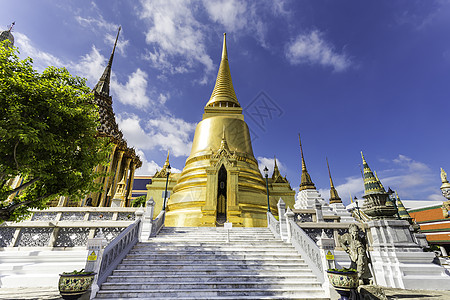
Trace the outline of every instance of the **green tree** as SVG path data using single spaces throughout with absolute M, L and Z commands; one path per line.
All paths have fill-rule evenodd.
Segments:
M 144 208 L 146 205 L 146 196 L 144 195 L 142 195 L 138 197 L 133 200 L 132 201 L 131 205 L 133 206 L 131 207 L 140 207 L 142 205 Z
M 30 208 L 45 208 L 48 200 L 58 195 L 69 195 L 73 197 L 81 197 L 89 191 L 95 190 L 94 178 L 102 174 L 92 171 L 95 166 L 106 163 L 109 146 L 107 139 L 97 137 L 98 110 L 93 101 L 93 97 L 83 78 L 71 76 L 65 68 L 49 67 L 40 73 L 33 69 L 31 57 L 20 61 L 17 48 L 9 46 L 7 41 L 0 43 L 0 222 L 21 220 L 28 215 Z M 17 175 L 21 175 L 22 183 L 14 190 L 6 183 Z M 13 196 L 12 202 L 7 200 L 9 196 Z

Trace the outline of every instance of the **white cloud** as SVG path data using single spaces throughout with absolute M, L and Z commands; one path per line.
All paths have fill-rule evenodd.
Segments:
M 270 158 L 258 156 L 257 159 L 259 168 L 262 175 L 264 176 L 264 172 L 263 170 L 267 165 L 267 167 L 269 170 L 269 177 L 271 177 L 273 173 L 274 167 L 274 158 Z M 280 171 L 280 173 L 286 172 L 286 168 L 284 164 L 280 162 L 278 158 L 275 160 L 277 161 L 277 165 Z
M 69 63 L 70 68 L 76 71 L 77 75 L 87 78 L 89 85 L 93 87 L 97 83 L 101 76 L 105 68 L 107 59 L 102 55 L 100 53 L 94 45 L 90 52 L 83 56 L 81 58 L 79 61 Z
M 161 168 L 155 161 L 151 160 L 152 161 L 147 161 L 146 157 L 143 151 L 137 149 L 136 153 L 140 158 L 142 162 L 142 166 L 138 169 L 135 172 L 136 175 L 153 175 L 157 172 L 156 171 L 161 169 Z
M 364 186 L 363 179 L 359 176 L 352 176 L 346 178 L 344 183 L 339 185 L 335 185 L 336 190 L 337 190 L 340 197 L 344 203 L 350 203 L 350 194 L 354 198 L 355 196 L 361 198 L 364 193 Z M 319 193 L 321 194 L 323 198 L 328 200 L 330 196 L 330 189 L 319 189 Z
M 104 20 L 103 16 L 99 13 L 96 17 L 89 17 L 85 18 L 80 16 L 75 16 L 76 21 L 82 26 L 94 32 L 98 35 L 104 37 L 104 43 L 112 48 L 114 44 L 116 38 L 119 25 Z M 122 28 L 117 44 L 116 49 L 122 56 L 126 55 L 125 51 L 127 46 L 129 45 L 129 41 L 125 39 L 125 36 Z
M 331 45 L 323 38 L 323 34 L 319 30 L 314 30 L 307 34 L 302 34 L 298 36 L 287 45 L 286 50 L 286 57 L 291 64 L 319 64 L 323 66 L 329 66 L 334 68 L 334 71 L 339 72 L 347 69 L 353 64 L 347 55 L 337 53 L 332 45 Z
M 247 3 L 242 1 L 234 0 L 204 0 L 203 3 L 208 13 L 210 18 L 215 22 L 222 24 L 227 32 L 234 32 L 242 29 L 248 24 L 247 17 Z
M 35 47 L 30 39 L 26 35 L 19 32 L 15 32 L 15 44 L 19 49 L 21 55 L 20 56 L 24 58 L 27 57 L 31 57 L 34 63 L 34 67 L 40 71 L 43 71 L 46 67 L 50 66 L 61 67 L 65 64 L 58 58 L 48 52 L 42 51 Z
M 147 73 L 138 68 L 135 72 L 128 76 L 128 80 L 125 84 L 121 84 L 114 79 L 111 83 L 113 89 L 115 94 L 117 94 L 117 98 L 121 103 L 134 106 L 137 108 L 144 108 L 148 107 L 151 101 L 147 94 L 147 80 L 148 76 Z
M 118 124 L 122 131 L 129 145 L 144 150 L 149 150 L 156 149 L 165 151 L 170 150 L 170 153 L 176 157 L 189 155 L 192 144 L 191 139 L 191 134 L 195 128 L 195 124 L 189 123 L 181 119 L 169 116 L 162 116 L 157 119 L 150 119 L 147 123 L 144 128 L 141 125 L 141 121 L 139 117 L 135 115 L 125 115 L 127 116 L 118 115 L 117 120 Z
M 155 1 L 141 0 L 142 9 L 138 12 L 140 17 L 148 22 L 149 27 L 146 31 L 146 42 L 150 45 L 155 47 L 147 53 L 146 58 L 151 62 L 153 67 L 158 68 L 164 71 L 173 74 L 186 72 L 198 64 L 202 65 L 205 71 L 205 76 L 201 81 L 204 85 L 207 81 L 207 76 L 211 74 L 214 69 L 213 61 L 206 52 L 204 32 L 205 26 L 198 22 L 194 15 L 194 11 L 197 5 L 196 1 L 173 1 L 161 0 Z M 176 58 L 176 64 L 171 63 Z

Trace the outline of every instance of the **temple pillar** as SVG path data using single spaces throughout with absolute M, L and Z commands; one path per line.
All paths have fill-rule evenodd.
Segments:
M 122 163 L 122 159 L 125 151 L 118 149 L 117 154 L 118 152 L 118 159 L 115 172 L 114 178 L 112 182 L 109 190 L 108 193 L 108 195 L 110 191 L 112 195 L 109 196 L 113 196 L 116 190 L 117 185 L 119 177 L 119 175 Z M 106 198 L 105 201 L 102 206 L 106 206 L 108 203 L 107 199 Z
M 125 201 L 125 207 L 129 207 L 130 205 L 130 203 L 129 198 L 132 197 L 132 192 L 134 180 L 135 170 L 135 164 L 134 160 L 131 164 L 130 169 L 130 173 L 128 182 L 127 187 L 127 189 Z
M 108 192 L 108 187 L 109 185 L 111 180 L 112 174 L 109 174 L 111 171 L 113 167 L 114 163 L 114 159 L 117 147 L 117 146 L 118 145 L 114 144 L 110 157 L 110 161 L 109 165 L 107 169 L 107 173 L 105 177 L 104 185 L 103 185 L 101 197 L 99 206 L 104 206 Z
M 238 204 L 238 179 L 239 171 L 237 167 L 233 167 L 228 171 L 227 186 L 227 218 L 229 222 L 233 223 L 233 227 L 242 226 L 241 210 Z
M 206 194 L 205 205 L 201 209 L 203 215 L 202 220 L 201 226 L 215 226 L 216 216 L 217 197 L 218 181 L 218 171 L 216 167 L 207 167 L 206 170 L 207 177 L 206 188 Z

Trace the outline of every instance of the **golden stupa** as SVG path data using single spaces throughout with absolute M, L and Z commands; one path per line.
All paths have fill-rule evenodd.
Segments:
M 205 107 L 202 121 L 197 124 L 191 151 L 184 168 L 172 190 L 172 194 L 167 204 L 165 226 L 217 226 L 226 221 L 232 222 L 234 226 L 256 227 L 267 225 L 267 204 L 266 183 L 259 170 L 258 163 L 253 154 L 249 129 L 245 121 L 233 87 L 228 61 L 226 42 L 226 35 L 224 34 L 222 57 L 214 89 L 210 98 Z M 270 177 L 270 205 L 273 213 L 277 213 L 276 204 L 281 196 L 290 207 L 294 202 L 294 192 L 285 178 L 278 176 L 276 182 Z

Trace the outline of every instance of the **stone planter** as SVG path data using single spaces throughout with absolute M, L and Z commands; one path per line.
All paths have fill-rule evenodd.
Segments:
M 59 291 L 63 299 L 71 300 L 69 299 L 77 299 L 83 295 L 90 287 L 95 277 L 96 273 L 93 272 L 85 274 L 84 272 L 80 274 L 69 274 L 71 273 L 65 274 L 60 274 L 60 277 L 58 285 Z
M 357 289 L 359 282 L 358 273 L 355 271 L 338 271 L 328 270 L 327 272 L 330 283 L 341 296 L 341 300 L 347 300 L 350 295 L 352 289 Z

